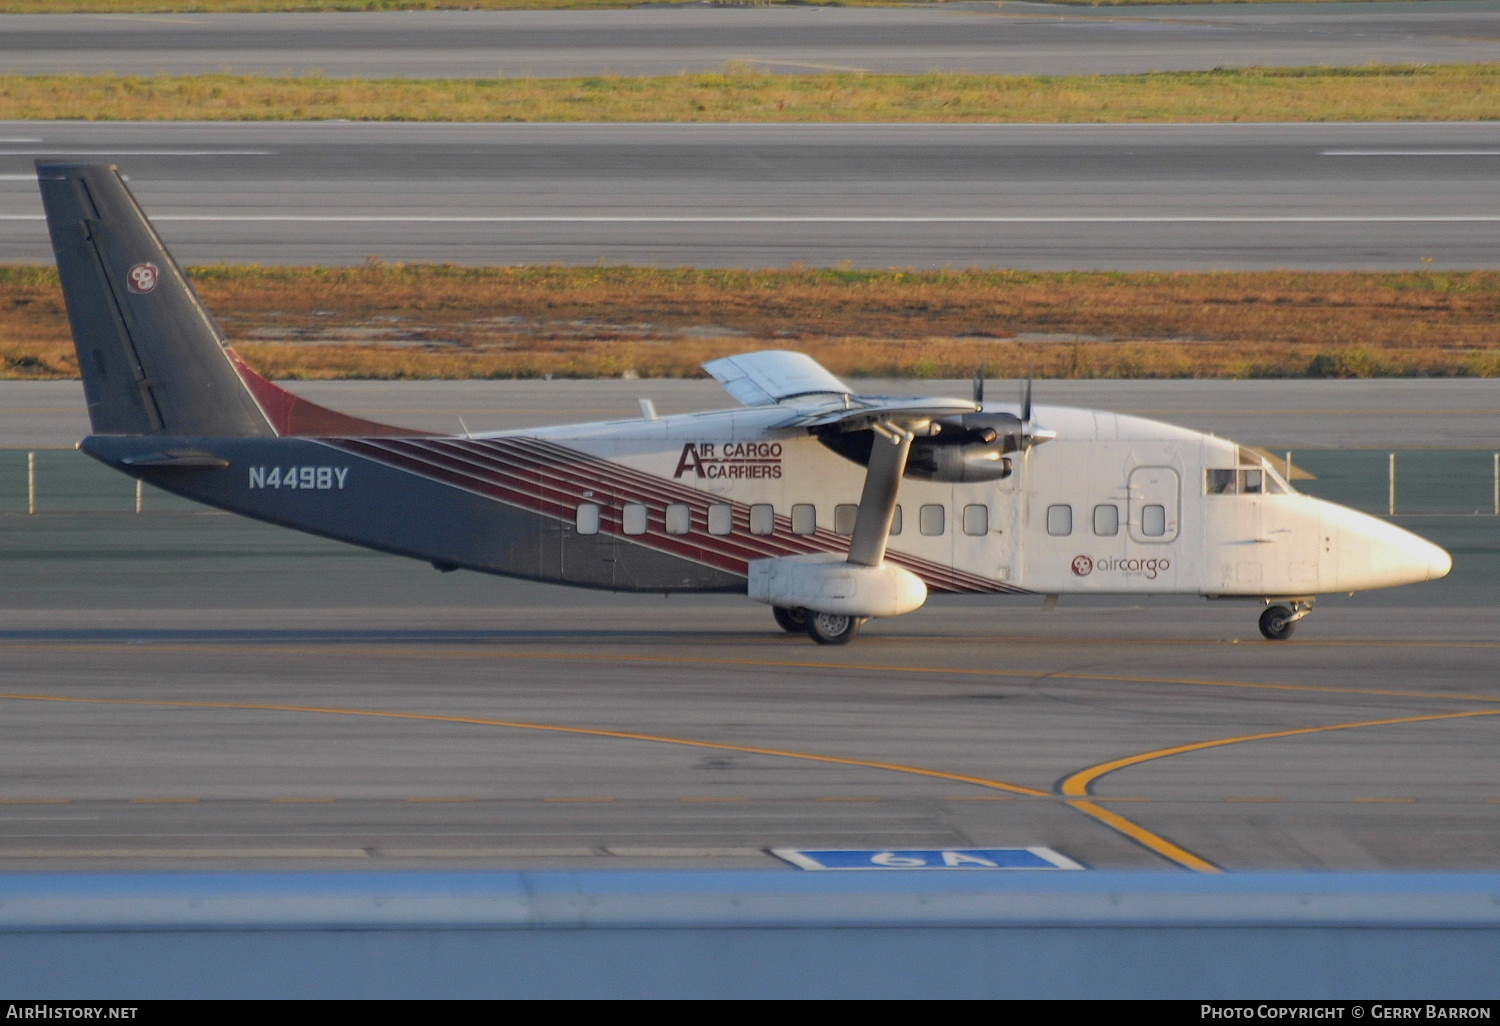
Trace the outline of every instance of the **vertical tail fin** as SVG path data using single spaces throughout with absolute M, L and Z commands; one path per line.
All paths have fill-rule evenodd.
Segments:
M 76 347 L 94 433 L 233 437 L 274 436 L 277 432 L 231 362 L 222 335 L 113 166 L 37 162 L 40 187 Z

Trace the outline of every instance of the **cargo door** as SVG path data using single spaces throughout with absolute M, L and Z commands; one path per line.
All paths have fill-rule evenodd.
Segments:
M 1181 477 L 1174 468 L 1161 466 L 1143 466 L 1132 469 L 1128 479 L 1129 500 L 1128 527 L 1130 540 L 1140 544 L 1168 544 L 1178 538 L 1181 512 Z

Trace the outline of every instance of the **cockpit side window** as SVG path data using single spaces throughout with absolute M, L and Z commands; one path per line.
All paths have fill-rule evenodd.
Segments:
M 1238 490 L 1237 472 L 1232 469 L 1207 469 L 1206 475 L 1205 493 L 1209 495 L 1232 495 L 1237 494 Z

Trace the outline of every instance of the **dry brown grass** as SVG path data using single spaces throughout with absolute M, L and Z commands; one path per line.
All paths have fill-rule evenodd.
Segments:
M 618 267 L 478 267 L 376 264 L 358 268 L 204 267 L 192 276 L 241 352 L 270 375 L 293 378 L 440 378 L 566 376 L 693 376 L 706 359 L 757 348 L 791 348 L 808 352 L 840 374 L 921 377 L 963 376 L 983 362 L 997 374 L 1026 370 L 1057 377 L 1500 376 L 1500 272 L 1317 273 L 1313 272 L 1157 273 L 783 269 L 744 271 Z M 0 378 L 40 378 L 77 376 L 55 270 L 36 266 L 0 267 Z
M 940 73 L 917 75 L 845 74 L 782 76 L 740 67 L 723 73 L 640 78 L 444 80 L 362 80 L 241 76 L 224 74 L 165 77 L 98 75 L 0 76 L 0 119 L 123 120 L 275 120 L 611 122 L 1135 122 L 1478 120 L 1500 119 L 1500 64 L 1342 68 L 1258 68 L 1104 76 L 1004 76 Z
M 625 8 L 642 6 L 642 0 L 0 0 L 0 13 L 148 13 L 330 11 L 435 10 L 517 10 L 599 8 Z M 1075 6 L 1166 5 L 1188 2 L 1207 3 L 1351 2 L 1347 0 L 1050 0 Z M 804 6 L 892 6 L 909 4 L 914 0 L 753 0 L 758 7 L 793 3 Z M 694 3 L 698 0 L 650 0 L 654 3 Z M 736 0 L 735 5 L 744 6 L 750 0 Z
M 374 11 L 440 10 L 537 10 L 599 8 L 624 8 L 640 6 L 640 0 L 0 0 L 0 13 L 135 13 L 151 14 Z M 655 3 L 691 3 L 697 0 L 651 0 Z

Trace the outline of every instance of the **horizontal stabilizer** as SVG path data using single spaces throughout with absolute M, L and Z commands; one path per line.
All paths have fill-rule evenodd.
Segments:
M 230 466 L 229 460 L 201 450 L 179 449 L 161 451 L 124 457 L 119 462 L 129 466 L 173 469 L 221 469 Z

